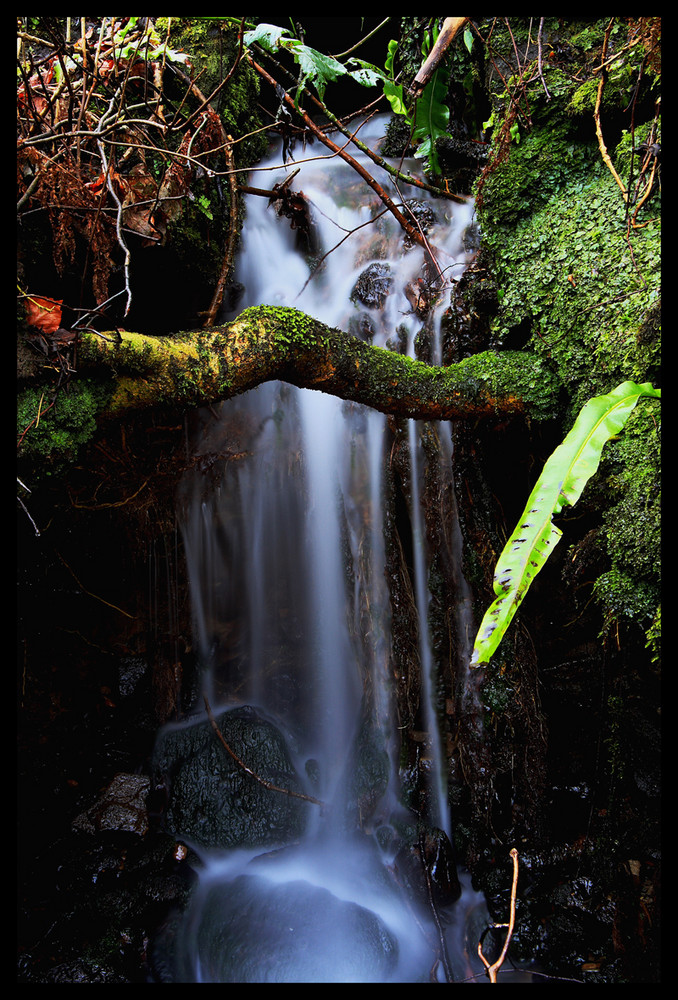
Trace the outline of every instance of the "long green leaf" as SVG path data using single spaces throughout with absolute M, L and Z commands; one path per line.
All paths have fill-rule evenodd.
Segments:
M 446 136 L 449 122 L 449 109 L 445 103 L 448 88 L 445 73 L 437 69 L 415 105 L 415 126 L 413 134 L 413 141 L 419 144 L 414 157 L 427 159 L 430 172 L 440 175 L 441 171 L 435 145 L 437 139 Z
M 494 591 L 497 597 L 485 614 L 476 637 L 471 662 L 473 667 L 489 662 L 533 580 L 544 564 L 562 535 L 561 530 L 552 523 L 552 516 L 560 513 L 565 506 L 575 504 L 589 479 L 597 470 L 605 443 L 622 429 L 640 396 L 660 397 L 661 393 L 649 383 L 640 384 L 625 382 L 610 393 L 590 399 L 582 409 L 573 427 L 562 443 L 549 458 L 530 496 L 518 525 L 508 541 L 497 563 L 494 576 Z

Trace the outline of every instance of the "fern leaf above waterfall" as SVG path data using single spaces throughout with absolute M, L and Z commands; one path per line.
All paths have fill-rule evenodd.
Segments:
M 494 576 L 494 590 L 496 598 L 485 614 L 476 637 L 471 662 L 474 667 L 489 662 L 532 582 L 543 566 L 563 533 L 551 520 L 567 506 L 575 504 L 589 479 L 597 470 L 605 443 L 620 431 L 641 396 L 661 397 L 661 393 L 649 383 L 640 384 L 625 382 L 608 394 L 592 398 L 584 405 L 572 429 L 547 461 L 516 528 L 509 539 L 497 563 Z

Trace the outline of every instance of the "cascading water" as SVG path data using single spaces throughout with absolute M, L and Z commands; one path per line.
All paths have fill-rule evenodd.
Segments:
M 368 408 L 278 383 L 268 384 L 201 416 L 192 474 L 181 484 L 180 513 L 193 606 L 195 646 L 203 671 L 203 688 L 216 713 L 237 704 L 250 706 L 285 733 L 304 791 L 326 805 L 304 805 L 304 831 L 295 845 L 272 843 L 279 851 L 262 848 L 233 850 L 192 838 L 203 863 L 199 885 L 184 920 L 172 981 L 329 981 L 428 981 L 439 947 L 427 907 L 404 894 L 392 867 L 401 829 L 412 821 L 399 802 L 397 723 L 394 702 L 383 506 L 386 418 Z M 369 325 L 372 342 L 383 347 L 397 329 L 405 333 L 410 354 L 422 325 L 405 290 L 423 273 L 423 251 L 416 247 L 403 251 L 401 231 L 387 214 L 366 226 L 384 207 L 370 202 L 351 169 L 334 157 L 303 158 L 298 182 L 311 208 L 316 255 L 324 261 L 314 272 L 295 245 L 295 233 L 262 198 L 249 205 L 236 278 L 244 290 L 238 309 L 259 304 L 295 306 L 329 325 L 358 332 Z M 424 719 L 432 779 L 428 824 L 450 833 L 444 755 L 438 723 L 435 665 L 429 638 L 426 534 L 420 498 L 424 460 L 417 421 L 410 421 L 411 485 L 410 509 Z M 472 219 L 472 205 L 450 205 L 447 218 L 427 234 L 459 275 L 466 260 L 461 235 Z M 353 290 L 371 264 L 379 267 L 375 302 L 357 304 Z M 440 425 L 441 463 L 449 477 L 452 458 L 450 427 Z M 374 143 L 384 132 L 384 119 L 365 125 L 362 140 Z M 286 176 L 278 150 L 264 167 L 280 183 Z M 360 783 L 364 747 L 370 747 L 372 780 Z M 462 910 L 482 902 L 465 884 Z M 471 974 L 456 944 L 456 975 Z M 459 620 L 469 613 L 468 595 L 460 591 Z M 437 362 L 441 350 L 434 316 L 432 351 Z M 438 301 L 436 316 L 448 305 L 449 294 Z M 204 723 L 204 713 L 188 720 L 188 727 Z M 205 472 L 224 469 L 218 479 Z

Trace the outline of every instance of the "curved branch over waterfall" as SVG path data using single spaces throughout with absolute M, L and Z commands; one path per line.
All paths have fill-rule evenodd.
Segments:
M 319 390 L 397 416 L 424 419 L 460 419 L 525 413 L 537 417 L 552 411 L 557 385 L 541 360 L 525 352 L 481 353 L 448 367 L 432 367 L 414 359 L 366 343 L 330 327 L 293 308 L 258 306 L 246 309 L 231 324 L 169 337 L 155 337 L 126 332 L 102 335 L 82 332 L 78 350 L 78 369 L 105 366 L 115 377 L 105 411 L 109 416 L 158 405 L 198 406 L 233 397 L 266 381 L 279 380 L 301 387 Z

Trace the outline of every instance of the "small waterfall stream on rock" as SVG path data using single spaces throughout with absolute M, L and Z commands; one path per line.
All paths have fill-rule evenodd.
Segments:
M 175 805 L 170 826 L 198 852 L 202 863 L 198 885 L 176 940 L 170 981 L 203 982 L 428 982 L 441 946 L 425 894 L 409 891 L 420 875 L 407 879 L 398 854 L 417 820 L 402 803 L 385 532 L 385 472 L 389 458 L 387 418 L 374 410 L 320 393 L 273 382 L 200 414 L 193 464 L 180 489 L 179 507 L 193 606 L 195 650 L 202 666 L 204 689 L 221 728 L 235 751 L 245 757 L 265 726 L 275 727 L 290 762 L 259 776 L 278 787 L 294 787 L 324 806 L 265 789 L 267 820 L 253 835 L 255 847 L 219 834 L 199 806 L 197 821 L 188 822 L 188 809 Z M 284 169 L 279 148 L 263 166 L 274 185 L 300 165 L 295 184 L 311 207 L 315 258 L 324 261 L 313 273 L 298 243 L 298 235 L 264 198 L 249 198 L 237 274 L 244 293 L 229 319 L 250 304 L 291 305 L 330 325 L 387 346 L 412 353 L 423 322 L 413 309 L 411 290 L 424 271 L 423 250 L 403 247 L 403 232 L 347 165 L 309 147 Z M 408 427 L 411 466 L 409 508 L 422 686 L 421 720 L 430 776 L 427 825 L 450 834 L 444 747 L 438 724 L 438 688 L 428 626 L 427 540 L 421 497 L 425 461 L 418 421 Z M 446 252 L 447 277 L 459 277 L 467 260 L 461 236 L 472 221 L 472 204 L 437 203 L 428 239 Z M 460 901 L 443 911 L 449 960 L 455 979 L 480 971 L 463 944 L 466 914 L 484 906 L 463 876 Z M 207 728 L 200 696 L 192 718 L 166 729 L 165 740 Z M 432 362 L 440 360 L 439 316 L 449 302 L 450 281 L 430 321 Z M 453 452 L 449 424 L 437 427 L 442 472 L 450 477 Z M 455 611 L 459 635 L 470 634 L 470 601 L 462 583 Z M 205 796 L 225 794 L 224 787 L 191 773 L 191 781 Z M 229 809 L 237 798 L 247 819 L 249 793 L 232 778 Z M 386 125 L 382 118 L 364 127 L 362 141 L 377 142 Z M 209 731 L 211 753 L 225 760 L 226 753 Z M 426 196 L 406 187 L 406 197 L 428 204 Z M 228 725 L 248 725 L 246 737 Z M 449 529 L 459 543 L 458 524 Z

